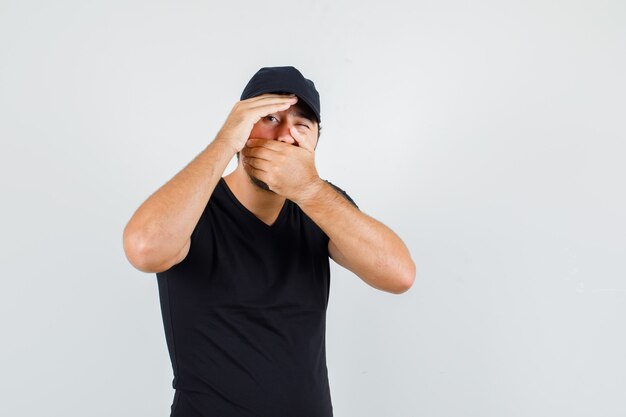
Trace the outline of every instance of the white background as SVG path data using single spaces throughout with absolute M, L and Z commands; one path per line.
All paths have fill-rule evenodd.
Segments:
M 626 416 L 626 304 L 625 223 L 626 5 L 623 1 L 469 1 L 346 2 L 16 1 L 0 0 L 0 159 L 2 200 L 0 394 L 2 416 L 169 416 L 174 391 L 154 274 L 139 273 L 126 261 L 122 245 L 122 230 L 136 208 L 154 191 L 173 176 L 211 141 L 251 76 L 262 66 L 294 65 L 315 82 L 322 99 L 322 133 L 315 157 L 319 174 L 347 191 L 363 211 L 388 225 L 406 242 L 417 265 L 416 284 L 404 295 L 379 292 L 333 262 L 327 329 L 328 370 L 336 417 Z

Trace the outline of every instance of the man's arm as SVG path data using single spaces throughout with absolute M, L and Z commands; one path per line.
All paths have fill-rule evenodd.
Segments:
M 123 234 L 123 245 L 128 260 L 134 267 L 143 272 L 160 272 L 168 269 L 185 258 L 190 248 L 190 237 L 207 203 L 228 163 L 237 152 L 228 142 L 221 140 L 214 140 L 183 169 L 148 198 L 135 212 L 125 227 Z
M 307 197 L 294 202 L 329 236 L 328 253 L 334 261 L 353 272 L 369 285 L 380 290 L 398 294 L 405 292 L 412 286 L 416 273 L 416 267 L 405 244 L 393 231 L 380 222 L 360 211 L 328 183 L 321 179 L 309 185 L 307 192 L 301 194 Z
M 158 272 L 163 271 L 180 262 L 187 256 L 191 243 L 191 236 L 216 186 L 232 157 L 242 149 L 255 123 L 262 117 L 273 112 L 287 109 L 297 101 L 296 96 L 277 94 L 265 94 L 237 102 L 233 107 L 224 124 L 213 141 L 184 168 L 143 202 L 130 219 L 123 232 L 123 247 L 129 262 L 136 268 L 144 272 Z
M 397 294 L 404 292 L 412 286 L 415 278 L 416 268 L 407 248 L 399 237 L 389 228 L 362 212 L 335 190 L 331 184 L 320 178 L 315 167 L 314 156 L 314 143 L 309 136 L 299 132 L 295 127 L 291 127 L 290 133 L 299 145 L 295 146 L 281 141 L 251 138 L 242 152 L 244 156 L 244 168 L 251 175 L 265 182 L 272 191 L 296 203 L 329 237 L 328 253 L 336 262 L 350 270 L 374 288 Z

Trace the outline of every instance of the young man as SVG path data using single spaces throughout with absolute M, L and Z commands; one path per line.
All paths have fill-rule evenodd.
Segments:
M 314 84 L 293 67 L 263 67 L 252 77 L 214 140 L 200 154 L 137 209 L 124 230 L 124 249 L 129 260 L 137 269 L 157 275 L 165 334 L 174 373 L 172 416 L 269 417 L 329 417 L 333 415 L 325 355 L 325 321 L 330 285 L 329 257 L 351 271 L 372 287 L 398 295 L 410 288 L 415 277 L 415 266 L 404 243 L 391 229 L 362 212 L 343 190 L 318 176 L 313 158 L 320 131 L 320 101 Z M 230 174 L 222 177 L 225 168 L 236 153 L 239 166 Z

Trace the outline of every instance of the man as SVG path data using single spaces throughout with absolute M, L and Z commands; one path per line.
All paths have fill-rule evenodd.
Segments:
M 325 356 L 325 323 L 330 281 L 329 256 L 373 287 L 397 295 L 409 289 L 415 277 L 415 266 L 404 243 L 392 230 L 362 212 L 344 191 L 318 176 L 313 158 L 320 131 L 320 101 L 314 84 L 293 67 L 264 67 L 253 76 L 213 141 L 188 165 L 152 195 L 137 209 L 124 230 L 124 250 L 131 264 L 141 271 L 156 273 L 167 344 L 174 372 L 172 416 L 267 417 L 329 417 L 333 414 Z M 225 167 L 236 153 L 238 168 L 222 178 Z

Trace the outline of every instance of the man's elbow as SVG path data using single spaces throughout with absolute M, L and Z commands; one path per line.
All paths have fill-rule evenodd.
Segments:
M 132 266 L 139 271 L 149 273 L 154 271 L 154 265 L 151 264 L 147 255 L 147 248 L 146 241 L 142 239 L 137 235 L 129 235 L 125 234 L 123 241 L 123 248 L 127 259 Z
M 404 269 L 403 267 L 403 272 L 398 274 L 401 278 L 398 280 L 399 284 L 397 288 L 392 292 L 395 294 L 402 294 L 408 291 L 412 287 L 415 280 L 416 274 L 416 268 L 415 263 L 410 259 L 407 265 Z
M 123 244 L 124 252 L 129 263 L 136 269 L 142 272 L 149 273 L 158 273 L 169 269 L 174 263 L 169 258 L 165 258 L 161 255 L 155 256 L 156 249 L 149 244 L 148 240 L 144 238 L 139 234 L 133 234 L 124 232 Z

